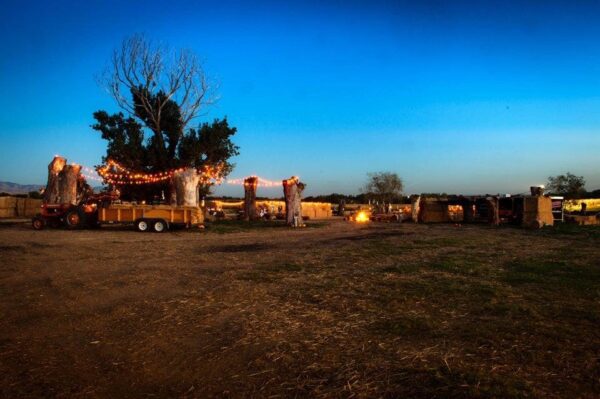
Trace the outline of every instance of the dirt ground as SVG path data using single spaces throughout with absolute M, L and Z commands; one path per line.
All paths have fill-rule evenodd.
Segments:
M 0 225 L 0 397 L 134 397 L 366 397 L 600 397 L 600 229 L 572 227 L 534 231 L 506 227 L 394 224 L 356 225 L 336 220 L 297 230 L 274 226 L 223 224 L 201 231 L 179 231 L 160 234 L 140 233 L 124 228 L 73 231 L 57 230 L 35 231 L 23 224 Z

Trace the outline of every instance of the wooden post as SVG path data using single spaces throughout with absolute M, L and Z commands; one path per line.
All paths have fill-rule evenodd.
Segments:
M 245 194 L 244 199 L 244 220 L 248 221 L 257 219 L 256 198 L 256 193 L 258 182 L 258 177 L 253 176 L 249 177 L 244 180 L 244 190 Z
M 70 165 L 65 165 L 58 175 L 59 203 L 76 205 L 78 201 L 78 185 L 81 169 L 81 165 L 72 164 Z
M 66 159 L 56 155 L 48 166 L 48 176 L 46 188 L 44 192 L 44 203 L 56 204 L 60 203 L 59 190 L 59 180 L 58 175 L 63 169 L 66 164 Z
M 186 168 L 185 170 L 176 172 L 174 175 L 174 183 L 176 195 L 176 204 L 180 206 L 191 206 L 196 207 L 198 206 L 197 189 L 199 181 L 199 175 L 195 168 Z
M 289 179 L 283 181 L 283 186 L 286 209 L 286 221 L 288 225 L 295 227 L 303 226 L 301 202 L 301 194 L 305 187 L 305 184 L 300 182 L 298 177 L 294 176 Z

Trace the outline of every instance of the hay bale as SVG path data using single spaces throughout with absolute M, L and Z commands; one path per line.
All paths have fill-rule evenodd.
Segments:
M 0 209 L 0 218 L 12 218 L 16 217 L 16 212 L 14 208 L 12 209 L 8 208 L 2 208 L 4 209 Z
M 586 205 L 586 211 L 594 213 L 595 212 L 600 212 L 600 199 L 581 199 L 577 200 L 568 200 L 564 202 L 564 210 L 571 213 L 580 212 L 583 203 L 587 204 Z
M 448 211 L 447 206 L 445 203 L 433 200 L 427 200 L 421 202 L 421 221 L 424 223 L 442 223 L 451 221 Z
M 524 205 L 522 225 L 525 227 L 538 228 L 545 226 L 553 226 L 554 222 L 554 218 L 552 212 L 552 201 L 550 197 L 524 197 Z
M 16 204 L 15 208 L 16 216 L 24 216 L 25 212 L 26 198 L 17 198 Z
M 40 208 L 42 204 L 42 200 L 41 199 L 37 199 L 27 198 L 25 201 L 24 211 L 22 216 L 27 217 L 32 217 L 39 213 L 40 212 Z
M 13 209 L 16 207 L 17 199 L 16 197 L 7 196 L 5 197 L 0 197 L 0 209 Z

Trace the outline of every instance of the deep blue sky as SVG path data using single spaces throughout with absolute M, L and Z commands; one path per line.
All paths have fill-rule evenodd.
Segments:
M 106 145 L 90 127 L 94 110 L 118 111 L 114 101 L 95 83 L 95 75 L 105 67 L 112 50 L 128 35 L 142 33 L 175 47 L 190 48 L 204 59 L 207 72 L 220 81 L 220 100 L 204 119 L 226 116 L 239 131 L 234 140 L 242 149 L 231 178 L 256 174 L 275 181 L 296 174 L 308 184 L 307 194 L 338 192 L 357 193 L 368 172 L 386 170 L 403 176 L 407 192 L 497 193 L 526 191 L 531 184 L 543 184 L 548 176 L 570 171 L 586 177 L 589 189 L 600 188 L 600 2 L 499 1 L 495 2 L 380 2 L 324 1 L 289 3 L 284 1 L 236 3 L 232 2 L 111 2 L 107 1 L 45 2 L 2 1 L 0 9 L 0 180 L 24 183 L 44 183 L 48 161 L 57 153 L 88 166 L 98 164 Z M 240 187 L 223 186 L 217 193 L 240 194 Z M 260 195 L 279 194 L 279 190 L 264 190 Z

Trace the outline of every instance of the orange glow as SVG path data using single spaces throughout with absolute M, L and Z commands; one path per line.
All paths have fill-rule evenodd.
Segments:
M 354 221 L 358 222 L 359 223 L 365 223 L 370 221 L 368 214 L 364 211 L 361 211 L 357 213 L 358 214 L 354 217 Z

